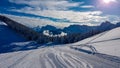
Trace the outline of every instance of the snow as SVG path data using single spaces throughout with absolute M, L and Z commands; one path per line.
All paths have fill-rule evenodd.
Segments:
M 5 68 L 117 68 L 120 66 L 117 63 L 113 62 L 103 59 L 100 58 L 95 56 L 82 53 L 78 51 L 76 51 L 72 49 L 67 46 L 60 46 L 56 47 L 47 47 L 34 50 L 24 51 L 15 52 L 11 53 L 1 54 L 0 57 L 0 67 Z
M 22 36 L 11 29 L 4 23 L 2 22 L 0 22 L 0 45 L 3 45 L 8 44 L 14 42 L 21 42 L 26 40 L 22 37 Z
M 10 36 L 13 37 L 18 37 L 13 40 L 22 40 L 18 42 L 17 41 L 13 41 L 9 43 L 7 43 L 8 48 L 9 47 L 13 46 L 17 46 L 19 47 L 15 47 L 16 49 L 14 50 L 14 47 L 13 50 L 15 51 L 10 52 L 2 53 L 0 55 L 0 68 L 120 68 L 120 63 L 119 63 L 105 59 L 101 58 L 91 54 L 87 54 L 77 50 L 71 48 L 72 45 L 73 47 L 73 44 L 60 45 L 54 46 L 47 46 L 39 47 L 38 44 L 35 43 L 30 41 L 25 42 L 24 38 L 23 41 L 21 38 L 23 37 L 21 37 L 14 32 L 11 31 L 9 28 L 6 29 L 10 31 L 5 31 L 7 30 L 1 31 L 1 33 L 0 34 L 3 33 L 3 34 L 10 33 L 12 32 L 8 37 Z M 115 40 L 112 42 L 110 43 L 117 42 L 114 44 L 119 44 L 119 40 Z M 4 35 L 0 35 L 0 37 L 0 42 L 2 37 L 3 38 L 6 36 Z M 5 39 L 4 42 L 6 42 L 6 40 L 12 41 L 11 40 L 12 38 L 7 38 L 9 39 Z M 111 47 L 107 45 L 107 42 L 106 44 L 107 46 L 104 45 L 104 47 L 110 48 Z M 82 40 L 81 42 L 75 43 L 76 45 L 81 44 Z M 30 47 L 32 47 L 34 46 L 37 48 L 33 49 Z M 3 27 L 2 26 L 0 30 L 5 28 Z M 83 40 L 84 42 L 88 42 L 88 39 L 87 41 Z M 117 31 L 119 29 L 113 29 Z M 20 49 L 22 48 L 26 49 L 27 50 Z M 92 37 L 90 38 L 89 39 L 89 40 L 93 38 Z M 103 43 L 99 42 L 102 44 L 105 44 Z M 0 44 L 3 46 L 5 45 Z M 112 35 L 113 37 L 115 36 L 113 35 Z M 98 46 L 94 47 L 97 48 L 97 47 Z M 107 33 L 109 33 L 108 31 Z M 102 35 L 104 35 L 103 33 Z M 111 38 L 112 40 L 112 37 Z
M 111 55 L 120 57 L 120 27 L 113 29 L 109 31 L 107 31 L 92 37 L 86 39 L 76 43 L 73 44 L 75 45 L 86 44 L 87 42 L 90 46 L 91 45 L 96 48 L 96 50 L 100 53 Z

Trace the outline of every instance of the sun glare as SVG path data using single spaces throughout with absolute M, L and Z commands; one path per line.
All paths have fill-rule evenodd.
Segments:
M 103 2 L 108 4 L 108 3 L 112 2 L 116 2 L 116 0 L 103 0 Z

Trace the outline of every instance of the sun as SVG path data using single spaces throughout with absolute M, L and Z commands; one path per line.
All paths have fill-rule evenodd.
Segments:
M 103 2 L 107 4 L 112 2 L 116 2 L 116 0 L 103 0 Z

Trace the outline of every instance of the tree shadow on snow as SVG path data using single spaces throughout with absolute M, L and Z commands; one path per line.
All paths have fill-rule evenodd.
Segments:
M 5 53 L 14 52 L 19 51 L 23 51 L 27 50 L 36 49 L 42 45 L 35 43 L 37 42 L 31 41 L 32 42 L 28 41 L 19 34 L 15 32 L 6 25 L 0 25 L 0 54 Z
M 91 51 L 80 48 L 74 47 L 69 47 L 72 49 L 85 53 L 89 54 L 93 54 L 93 52 Z

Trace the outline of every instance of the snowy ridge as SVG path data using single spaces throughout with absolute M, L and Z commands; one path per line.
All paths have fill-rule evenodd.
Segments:
M 96 48 L 96 50 L 100 53 L 111 55 L 115 56 L 119 56 L 120 58 L 120 34 L 119 30 L 120 32 L 120 27 L 113 29 L 109 31 L 107 31 L 92 37 L 86 39 L 76 43 L 74 45 L 86 44 L 87 43 L 89 45 L 91 45 Z

